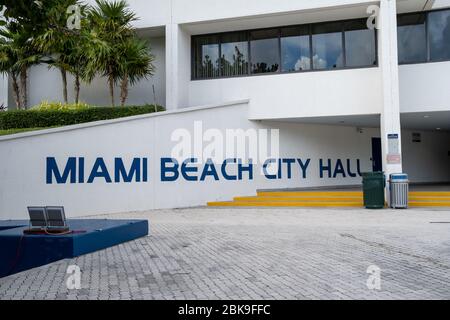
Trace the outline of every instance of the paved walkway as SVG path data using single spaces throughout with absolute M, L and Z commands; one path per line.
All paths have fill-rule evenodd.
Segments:
M 450 299 L 450 212 L 413 210 L 403 211 L 330 210 L 318 209 L 200 209 L 170 210 L 114 215 L 108 218 L 141 218 L 150 219 L 152 236 L 68 261 L 63 261 L 8 277 L 0 280 L 0 299 Z M 69 290 L 66 285 L 68 265 L 79 265 L 81 273 L 81 290 Z M 367 283 L 369 276 L 367 270 L 370 266 L 381 268 L 381 290 L 368 290 Z

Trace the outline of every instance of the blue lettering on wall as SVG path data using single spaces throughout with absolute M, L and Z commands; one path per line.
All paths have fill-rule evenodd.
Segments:
M 349 176 L 350 177 L 354 178 L 357 177 L 357 174 L 352 172 L 351 165 L 351 160 L 349 159 L 347 159 L 347 172 Z M 358 161 L 359 163 L 359 160 Z
M 324 160 L 320 158 L 319 163 L 320 178 L 324 179 L 326 171 L 328 174 L 328 178 L 333 178 L 335 179 L 339 177 L 346 178 L 348 177 L 355 178 L 362 175 L 360 165 L 360 159 L 356 160 L 356 172 L 355 174 L 352 168 L 352 164 L 350 159 L 346 159 L 346 167 L 344 166 L 344 162 L 340 159 L 336 159 L 336 163 L 333 167 L 333 163 L 331 159 L 328 159 L 326 165 L 324 165 Z
M 77 163 L 77 158 L 73 157 L 68 158 L 67 162 L 62 175 L 61 174 L 56 161 L 55 157 L 48 157 L 46 162 L 47 166 L 46 177 L 46 184 L 53 184 L 53 178 L 54 176 L 57 184 L 66 184 L 70 175 L 70 183 L 73 184 L 77 183 L 76 179 Z
M 233 175 L 229 174 L 227 170 L 228 164 L 232 163 L 235 164 L 237 163 L 237 159 L 226 159 L 223 163 L 221 167 L 221 172 L 226 181 L 234 181 L 238 180 L 238 179 L 237 175 Z
M 268 159 L 264 162 L 263 167 L 263 172 L 266 178 L 270 180 L 275 180 L 277 179 L 277 175 L 273 174 L 270 174 L 267 170 L 268 167 L 272 164 L 277 162 L 276 159 Z
M 297 161 L 294 159 L 283 159 L 283 164 L 284 162 L 287 166 L 287 179 L 292 179 L 292 164 L 293 164 Z M 280 178 L 281 180 L 281 175 Z
M 141 182 L 141 159 L 137 158 L 133 159 L 131 167 L 128 173 L 126 170 L 122 159 L 120 158 L 115 158 L 115 181 L 116 183 L 120 183 L 122 178 L 124 183 L 130 183 L 133 181 L 133 177 L 136 182 Z
M 196 167 L 189 167 L 190 164 L 196 163 L 199 161 L 195 158 L 191 158 L 184 161 L 181 168 L 181 172 L 183 177 L 186 181 L 198 181 L 198 177 L 196 176 L 190 176 L 189 173 L 198 173 L 198 168 Z
M 96 178 L 104 178 L 107 184 L 108 183 L 112 183 L 112 181 L 105 163 L 103 159 L 104 158 L 98 158 L 95 162 L 87 182 L 88 184 L 92 184 Z
M 249 180 L 253 180 L 253 164 L 251 159 L 250 158 L 248 165 L 244 165 L 242 161 L 240 160 L 238 164 L 238 178 L 239 180 L 243 180 L 243 173 L 246 172 L 247 172 L 249 176 Z
M 302 176 L 304 180 L 305 179 L 307 178 L 307 171 L 309 166 L 311 162 L 311 159 L 307 159 L 306 163 L 305 161 L 304 163 L 301 159 L 297 159 L 297 161 L 299 165 L 302 172 Z
M 319 168 L 320 166 L 320 178 L 324 179 L 324 172 L 327 171 L 328 173 L 328 178 L 330 178 L 332 177 L 331 164 L 331 159 L 328 159 L 327 166 L 324 166 L 323 161 L 323 159 L 320 159 Z
M 333 176 L 333 178 L 337 178 L 338 175 L 341 174 L 343 178 L 346 178 L 346 175 L 344 167 L 342 161 L 339 159 L 338 158 L 336 165 Z
M 211 159 L 209 159 L 206 164 L 203 171 L 201 176 L 200 181 L 205 181 L 206 179 L 206 177 L 211 176 L 213 177 L 215 181 L 219 181 L 219 177 L 215 166 Z
M 179 176 L 179 170 L 178 172 L 179 165 L 177 160 L 172 158 L 162 158 L 161 161 L 161 181 L 164 182 L 172 182 L 178 180 Z M 172 165 L 169 168 L 168 165 Z
M 97 158 L 92 165 L 83 158 L 69 157 L 64 164 L 58 162 L 55 157 L 47 157 L 46 162 L 46 184 L 74 184 L 93 183 L 100 180 L 106 183 L 119 183 L 148 182 L 148 158 L 134 158 L 128 167 L 121 157 L 114 158 L 114 168 L 108 168 L 107 162 L 102 158 Z M 186 181 L 193 182 L 202 182 L 210 180 L 217 181 L 223 180 L 232 181 L 253 180 L 255 167 L 251 159 L 246 164 L 240 159 L 226 159 L 222 164 L 215 164 L 210 158 L 205 164 L 199 163 L 197 158 L 186 159 L 181 165 L 175 158 L 160 158 L 160 174 L 161 182 L 176 182 L 181 178 Z M 272 180 L 308 178 L 308 171 L 311 166 L 311 159 L 289 158 L 281 159 L 267 159 L 262 165 L 262 173 L 266 179 Z M 349 159 L 341 160 L 319 159 L 319 173 L 321 179 L 354 178 L 361 176 L 361 161 L 357 158 L 356 165 Z
M 63 171 L 61 171 L 55 157 L 47 157 L 46 162 L 46 184 L 52 184 L 55 182 L 58 184 L 65 184 L 69 183 L 73 184 L 77 183 L 81 184 L 86 183 L 85 179 L 86 173 L 90 173 L 87 181 L 88 185 L 93 183 L 98 179 L 102 179 L 107 183 L 113 183 L 110 172 L 114 172 L 114 183 L 123 183 L 142 182 L 148 182 L 148 158 L 134 158 L 129 169 L 127 169 L 122 158 L 114 158 L 114 169 L 110 171 L 103 158 L 97 158 L 92 166 L 91 170 L 86 172 L 86 161 L 84 157 L 77 158 L 73 157 L 68 158 Z

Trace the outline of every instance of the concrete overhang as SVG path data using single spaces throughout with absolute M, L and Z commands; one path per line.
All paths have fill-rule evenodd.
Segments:
M 363 1 L 359 2 L 343 1 L 344 4 L 317 8 L 308 8 L 304 10 L 297 11 L 281 12 L 251 16 L 237 17 L 228 19 L 204 21 L 195 23 L 182 23 L 183 29 L 193 35 L 253 29 L 293 25 L 313 23 L 328 21 L 333 21 L 364 17 L 368 16 L 367 10 L 370 5 L 379 4 L 379 1 Z M 402 13 L 429 10 L 433 7 L 435 0 L 397 0 L 398 13 Z
M 380 128 L 380 114 L 367 114 L 365 115 L 349 115 L 316 117 L 294 118 L 264 120 L 264 122 L 268 121 L 273 122 L 280 122 L 322 125 L 327 125 L 351 127 L 370 128 Z M 401 113 L 401 123 L 402 129 L 450 132 L 450 111 L 442 111 L 438 112 L 425 112 L 405 113 Z
M 141 28 L 136 31 L 138 36 L 146 39 L 151 38 L 164 37 L 165 35 L 165 29 L 164 25 L 159 27 Z

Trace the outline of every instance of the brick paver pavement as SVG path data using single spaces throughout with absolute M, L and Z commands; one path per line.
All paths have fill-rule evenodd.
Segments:
M 67 260 L 0 279 L 0 299 L 450 299 L 450 210 L 434 211 L 411 210 L 405 211 L 385 211 L 310 209 L 219 209 L 197 208 L 181 210 L 168 210 L 112 215 L 108 218 L 144 218 L 150 221 L 151 236 L 71 260 Z M 69 290 L 66 285 L 68 265 L 78 265 L 82 270 L 81 290 Z M 368 268 L 373 265 L 381 268 L 381 290 L 369 290 L 367 286 Z

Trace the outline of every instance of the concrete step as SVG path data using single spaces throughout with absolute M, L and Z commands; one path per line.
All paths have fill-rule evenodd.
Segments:
M 307 197 L 309 196 L 301 197 L 281 197 L 259 196 L 254 197 L 238 197 L 234 198 L 234 202 L 255 202 L 255 201 L 259 202 L 288 201 L 302 202 L 302 201 L 325 202 L 355 202 L 362 201 L 362 197 L 325 197 L 327 196 L 321 197 Z
M 260 202 L 254 201 L 255 202 L 246 201 L 248 202 L 241 201 L 243 202 L 214 202 L 208 203 L 208 207 L 363 207 L 363 202 L 298 202 L 292 201 L 282 202 L 278 201 L 274 202 Z
M 349 191 L 322 191 L 324 192 L 316 191 L 290 191 L 282 192 L 271 191 L 267 192 L 263 191 L 264 192 L 257 192 L 258 197 L 259 196 L 282 197 L 293 197 L 316 196 L 326 196 L 337 197 L 350 196 L 355 197 L 359 196 L 362 197 L 364 193 L 356 191 L 355 192 Z
M 363 193 L 358 191 L 263 191 L 257 192 L 257 196 L 243 197 L 235 197 L 233 201 L 213 202 L 208 203 L 208 206 L 215 207 L 363 207 Z M 450 192 L 409 192 L 410 202 L 410 207 L 450 207 Z

